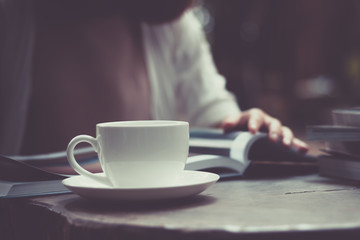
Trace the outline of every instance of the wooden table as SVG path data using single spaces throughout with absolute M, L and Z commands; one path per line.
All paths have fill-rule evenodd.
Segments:
M 190 198 L 164 202 L 138 203 L 96 203 L 81 198 L 74 194 L 68 194 L 24 199 L 0 200 L 0 239 L 77 239 L 102 239 L 106 240 L 117 239 L 190 239 L 194 240 L 205 239 L 293 239 L 360 239 L 360 185 L 356 182 L 343 181 L 322 177 L 315 172 L 305 172 L 300 173 L 276 174 L 261 174 L 261 176 L 250 176 L 245 179 L 234 179 L 218 182 L 200 195 Z M 269 169 L 262 169 L 270 173 Z

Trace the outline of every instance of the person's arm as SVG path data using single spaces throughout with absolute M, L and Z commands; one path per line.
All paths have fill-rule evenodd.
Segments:
M 225 80 L 223 76 L 219 74 L 214 63 L 209 46 L 201 27 L 199 23 L 190 12 L 185 15 L 180 21 L 176 27 L 177 38 L 176 50 L 174 56 L 174 62 L 176 66 L 177 74 L 180 78 L 177 91 L 182 103 L 183 108 L 189 117 L 190 121 L 196 125 L 205 126 L 220 127 L 227 131 L 233 130 L 239 128 L 247 128 L 250 132 L 255 133 L 264 128 L 269 134 L 269 138 L 274 141 L 281 141 L 286 146 L 293 146 L 299 150 L 306 152 L 309 147 L 304 142 L 294 137 L 293 132 L 287 127 L 282 125 L 281 121 L 256 108 L 241 112 L 237 104 L 235 97 L 226 89 Z
M 223 76 L 219 74 L 214 64 L 209 45 L 200 24 L 192 13 L 188 11 L 178 22 L 174 23 L 173 30 L 174 37 L 173 60 L 175 68 L 177 81 L 176 90 L 177 98 L 185 115 L 192 126 L 212 127 L 220 124 L 227 116 L 239 114 L 240 110 L 234 95 L 226 90 L 226 82 Z

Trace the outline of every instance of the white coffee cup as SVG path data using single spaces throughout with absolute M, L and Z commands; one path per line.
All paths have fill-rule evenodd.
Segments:
M 69 143 L 67 149 L 67 157 L 70 164 L 75 171 L 82 175 L 113 187 L 132 187 L 167 186 L 173 184 L 179 174 L 184 170 L 189 148 L 189 126 L 188 122 L 176 121 L 149 120 L 147 121 L 127 121 L 100 123 L 96 125 L 96 138 L 86 135 L 80 135 L 73 138 Z M 81 142 L 90 143 L 98 155 L 104 174 L 94 174 L 81 167 L 77 162 L 74 156 L 74 148 Z

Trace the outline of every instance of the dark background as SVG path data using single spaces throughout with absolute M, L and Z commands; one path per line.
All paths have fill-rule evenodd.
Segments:
M 302 128 L 306 125 L 330 123 L 331 109 L 360 105 L 360 1 L 356 0 L 230 0 L 223 1 L 216 0 L 205 0 L 197 2 L 196 12 L 204 27 L 211 45 L 217 67 L 222 74 L 228 79 L 228 89 L 235 93 L 242 108 L 259 107 L 275 117 L 281 119 L 283 123 L 294 128 Z

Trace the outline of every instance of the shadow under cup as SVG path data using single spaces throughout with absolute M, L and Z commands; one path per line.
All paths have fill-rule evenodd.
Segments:
M 113 187 L 127 187 L 131 188 L 136 187 L 149 187 L 170 186 L 175 183 L 179 174 L 184 170 L 189 148 L 189 123 L 180 121 L 150 121 L 135 121 L 115 122 L 101 123 L 96 125 L 97 136 L 96 139 L 96 144 L 90 142 L 98 153 L 100 162 L 107 179 Z

